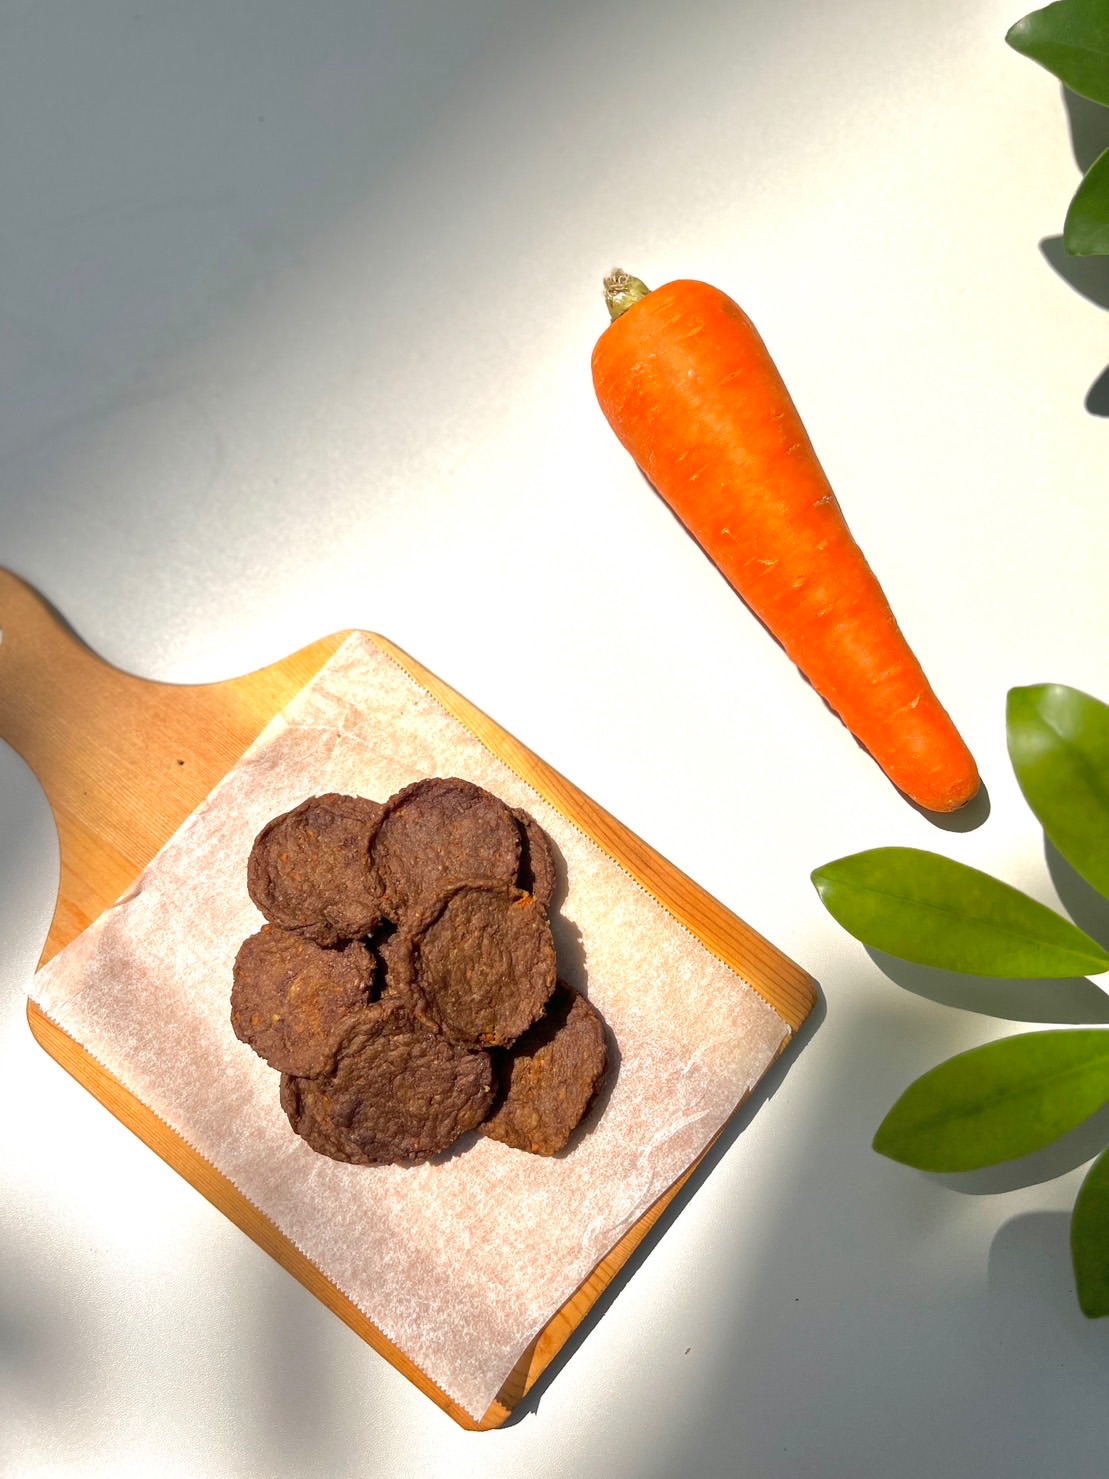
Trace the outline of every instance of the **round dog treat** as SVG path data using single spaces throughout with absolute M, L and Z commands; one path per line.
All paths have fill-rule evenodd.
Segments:
M 396 963 L 407 972 L 418 1014 L 455 1041 L 493 1046 L 508 1046 L 540 1016 L 556 985 L 555 948 L 546 912 L 533 896 L 510 885 L 480 884 L 462 884 L 445 895 L 421 917 L 407 938 L 407 955 Z
M 607 1050 L 603 1018 L 585 998 L 561 981 L 544 1015 L 505 1055 L 501 1073 L 507 1084 L 502 1101 L 482 1127 L 482 1133 L 509 1146 L 540 1155 L 553 1155 L 565 1147 L 603 1082 L 607 1067 Z
M 468 880 L 515 882 L 519 868 L 522 837 L 510 811 L 501 800 L 475 784 L 458 778 L 430 778 L 413 783 L 390 798 L 371 842 L 370 857 L 382 889 L 386 914 L 397 922 L 418 911 L 453 886 Z
M 302 1092 L 304 1086 L 312 1082 L 312 1078 L 298 1077 L 282 1072 L 279 1084 L 279 1101 L 293 1129 L 313 1150 L 332 1159 L 355 1164 L 364 1164 L 359 1158 L 355 1157 L 338 1132 L 323 1125 L 314 1118 Z
M 530 814 L 522 809 L 514 808 L 512 814 L 521 830 L 523 841 L 520 866 L 517 882 L 520 888 L 533 894 L 540 904 L 549 912 L 557 885 L 557 873 L 552 845 L 546 833 Z
M 243 942 L 234 964 L 231 1000 L 231 1020 L 236 1036 L 278 1070 L 300 1075 L 320 1074 L 331 1064 L 340 1027 L 367 1004 L 375 970 L 374 958 L 363 944 L 354 941 L 342 949 L 324 949 L 302 935 L 269 924 Z
M 280 1100 L 294 1130 L 318 1151 L 334 1159 L 361 1165 L 417 1162 L 444 1151 L 485 1118 L 494 1100 L 494 1079 L 490 1057 L 483 1050 L 463 1047 L 423 1028 L 401 1004 L 383 1001 L 366 1008 L 345 1032 L 329 1072 L 314 1078 L 283 1076 Z
M 332 793 L 312 797 L 268 823 L 256 837 L 248 863 L 247 892 L 270 923 L 301 932 L 323 946 L 365 935 L 383 917 L 378 892 L 369 867 L 369 840 L 383 812 L 380 803 L 363 798 Z

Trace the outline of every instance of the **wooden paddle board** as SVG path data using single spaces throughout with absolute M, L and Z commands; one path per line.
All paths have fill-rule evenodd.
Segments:
M 318 672 L 350 633 L 335 633 L 258 672 L 212 684 L 177 685 L 148 681 L 111 667 L 83 644 L 57 613 L 20 578 L 0 568 L 0 735 L 34 770 L 52 806 L 60 843 L 60 892 L 41 962 L 46 963 L 120 896 L 273 718 Z M 500 1427 L 565 1344 L 696 1168 L 692 1166 L 615 1247 L 535 1339 L 480 1422 L 459 1407 L 398 1349 L 225 1178 L 100 1066 L 79 1044 L 28 1001 L 30 1029 L 42 1047 L 129 1128 L 465 1429 Z M 708 948 L 754 987 L 796 1032 L 817 1000 L 814 979 L 487 716 L 384 637 L 369 635 L 488 748 L 626 869 Z

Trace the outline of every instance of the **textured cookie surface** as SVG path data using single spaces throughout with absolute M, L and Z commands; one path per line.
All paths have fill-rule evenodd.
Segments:
M 231 998 L 231 1021 L 236 1035 L 277 1070 L 302 1075 L 322 1073 L 332 1062 L 336 1039 L 343 1025 L 367 1004 L 376 966 L 368 949 L 358 941 L 338 949 L 324 949 L 302 935 L 269 924 L 243 942 L 235 960 Z
M 382 917 L 378 891 L 369 867 L 369 842 L 384 810 L 378 802 L 364 798 L 330 793 L 310 798 L 268 823 L 256 837 L 248 862 L 247 885 L 251 899 L 270 923 L 301 932 L 323 945 L 366 935 Z
M 283 1075 L 279 1097 L 294 1130 L 318 1151 L 332 1158 L 354 1164 L 415 1163 L 446 1150 L 487 1116 L 494 1100 L 494 1078 L 490 1056 L 482 1050 L 463 1047 L 419 1025 L 400 1004 L 380 1002 L 368 1007 L 345 1033 L 329 1073 L 311 1078 Z
M 372 841 L 370 858 L 382 890 L 386 914 L 396 922 L 413 915 L 452 886 L 471 879 L 515 882 L 520 864 L 521 834 L 509 809 L 500 799 L 471 782 L 455 778 L 430 778 L 413 783 L 389 799 Z
M 483 1134 L 512 1147 L 540 1155 L 554 1155 L 566 1146 L 603 1082 L 607 1067 L 607 1050 L 603 1020 L 586 998 L 561 982 L 544 1015 L 504 1056 L 500 1068 L 506 1085 L 502 1101 L 482 1127 Z
M 540 1016 L 556 985 L 555 947 L 546 912 L 533 896 L 510 885 L 465 884 L 454 889 L 433 905 L 416 925 L 408 941 L 407 971 L 418 1007 L 437 1028 L 457 1041 L 500 1046 L 509 1045 Z

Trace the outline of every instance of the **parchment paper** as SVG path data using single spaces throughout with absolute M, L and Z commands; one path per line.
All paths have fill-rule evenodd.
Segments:
M 526 785 L 364 635 L 354 635 L 284 711 L 157 856 L 131 891 L 38 973 L 31 992 L 41 1008 L 225 1175 L 418 1366 L 476 1419 L 483 1415 L 526 1346 L 615 1243 L 692 1162 L 769 1065 L 789 1030 L 783 1019 L 570 823 Z M 617 1044 L 609 1090 L 583 1133 L 560 1158 L 537 1158 L 473 1135 L 448 1157 L 417 1167 L 348 1167 L 320 1156 L 293 1134 L 278 1103 L 278 1075 L 233 1035 L 229 1020 L 230 972 L 238 946 L 264 922 L 245 893 L 246 859 L 262 824 L 314 793 L 340 791 L 383 799 L 415 778 L 459 775 L 530 811 L 552 837 L 565 865 L 564 889 L 553 920 L 561 974 L 598 1005 Z

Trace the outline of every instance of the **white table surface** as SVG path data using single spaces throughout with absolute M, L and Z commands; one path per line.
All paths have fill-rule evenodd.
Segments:
M 249 671 L 337 628 L 381 630 L 462 691 L 817 976 L 825 999 L 806 1037 L 675 1217 L 509 1428 L 464 1434 L 100 1107 L 31 1040 L 23 1002 L 53 912 L 58 860 L 49 806 L 24 764 L 0 744 L 0 1069 L 7 1107 L 0 1149 L 0 1465 L 5 1475 L 340 1476 L 987 1476 L 1104 1475 L 1109 1434 L 1109 1324 L 1085 1322 L 1074 1302 L 1066 1220 L 1083 1167 L 1109 1133 L 1106 1115 L 1036 1164 L 952 1185 L 891 1165 L 868 1148 L 875 1126 L 908 1080 L 953 1051 L 1038 1022 L 1109 1021 L 1109 1000 L 1089 985 L 1014 994 L 882 966 L 833 925 L 807 881 L 813 866 L 864 846 L 897 843 L 936 848 L 1084 911 L 1065 874 L 1055 881 L 1006 761 L 1002 715 L 1009 685 L 1056 679 L 1109 698 L 1108 426 L 1084 404 L 1107 361 L 1105 262 L 1054 269 L 1064 211 L 1101 119 L 1068 108 L 1056 82 L 1002 44 L 1021 8 L 994 0 L 723 0 L 518 4 L 504 0 L 8 3 L 0 44 L 0 562 L 34 583 L 103 657 L 147 677 L 190 682 Z M 594 405 L 588 358 L 605 321 L 599 279 L 616 263 L 652 282 L 701 276 L 743 302 L 777 359 L 853 526 L 923 663 L 979 758 L 991 801 L 984 825 L 942 830 L 904 803 L 799 677 L 638 475 Z

